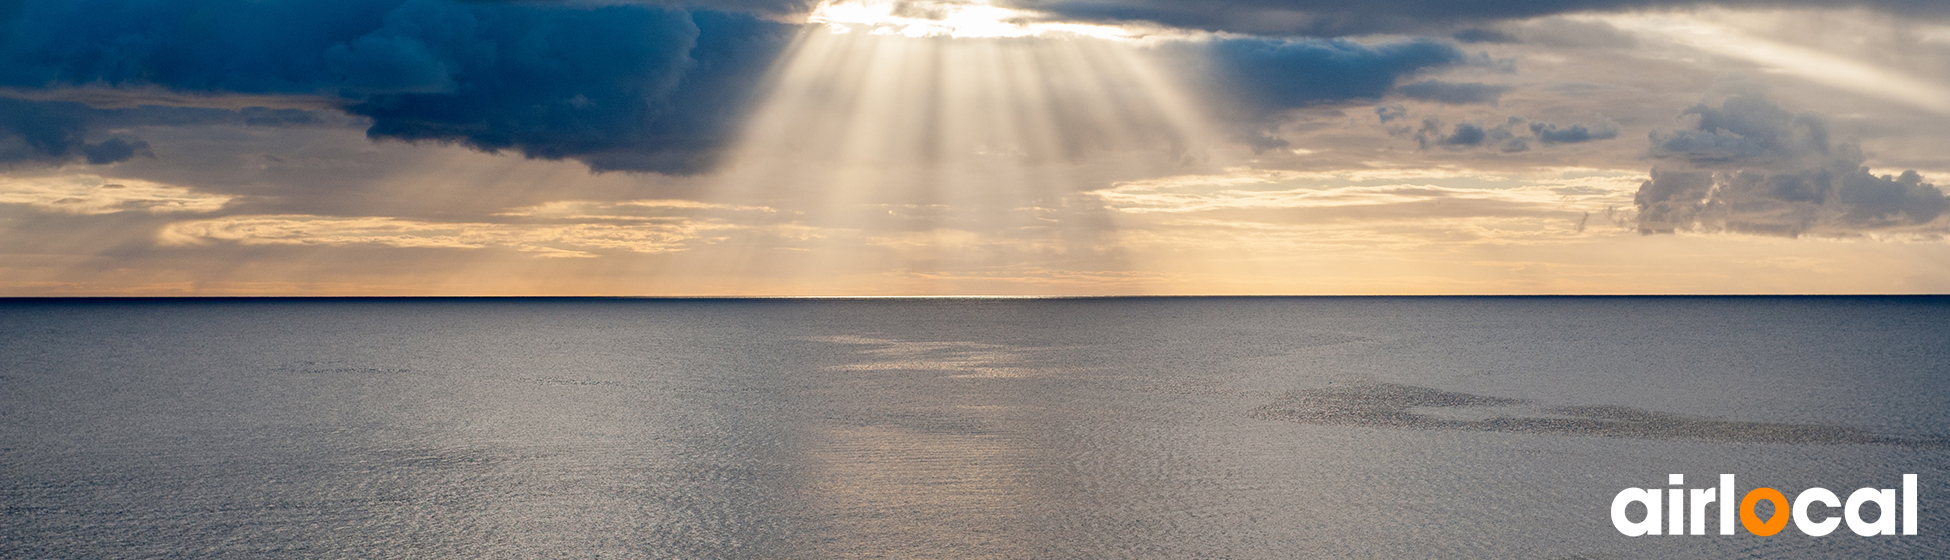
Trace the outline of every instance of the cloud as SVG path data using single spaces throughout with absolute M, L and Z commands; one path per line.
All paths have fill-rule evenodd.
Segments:
M 1169 0 L 1012 0 L 1011 6 L 1050 13 L 1052 18 L 1097 23 L 1145 22 L 1181 28 L 1264 34 L 1291 34 L 1326 37 L 1386 33 L 1409 33 L 1473 28 L 1485 23 L 1579 12 L 1616 12 L 1649 9 L 1724 4 L 1710 0 L 1546 0 L 1482 2 L 1459 2 L 1451 0 L 1404 0 L 1385 2 L 1352 2 L 1337 0 L 1236 0 L 1218 4 Z M 1950 5 L 1930 0 L 1752 0 L 1738 3 L 1750 7 L 1864 7 L 1908 15 L 1938 17 L 1950 16 Z
M 683 250 L 687 242 L 700 238 L 709 230 L 730 227 L 725 224 L 709 224 L 684 221 L 658 224 L 628 223 L 515 224 L 434 222 L 386 217 L 338 217 L 307 215 L 246 215 L 169 223 L 157 234 L 158 242 L 168 246 L 195 246 L 218 241 L 252 245 L 344 246 L 365 245 L 405 248 L 478 249 L 493 247 L 512 249 L 545 258 L 598 256 L 588 250 L 617 250 L 644 253 L 657 253 Z
M 1950 115 L 1950 89 L 1938 79 L 1945 73 L 1940 52 L 1919 40 L 1926 26 L 1912 20 L 1833 12 L 1809 14 L 1818 23 L 1768 29 L 1765 16 L 1743 17 L 1722 10 L 1695 15 L 1680 16 L 1651 13 L 1607 17 L 1609 24 L 1652 40 L 1722 58 L 1741 61 L 1769 74 L 1795 77 L 1857 94 L 1884 99 L 1942 115 Z M 1880 24 L 1863 24 L 1881 18 Z
M 434 0 L 350 0 L 339 2 L 259 2 L 244 0 L 186 2 L 30 0 L 0 13 L 0 24 L 11 31 L 0 35 L 0 86 L 29 89 L 86 85 L 221 94 L 335 96 L 344 100 L 346 112 L 371 118 L 370 138 L 458 143 L 484 151 L 511 150 L 534 158 L 582 160 L 595 169 L 690 173 L 709 169 L 726 143 L 755 84 L 796 27 L 741 14 L 632 5 L 443 2 Z M 804 2 L 746 2 L 736 6 L 795 8 Z
M 1512 130 L 1523 122 L 1522 117 L 1511 117 L 1504 123 L 1489 127 L 1469 122 L 1455 124 L 1450 132 L 1444 133 L 1441 119 L 1427 117 L 1422 122 L 1422 126 L 1413 133 L 1421 149 L 1436 147 L 1452 150 L 1486 147 L 1497 148 L 1504 152 L 1521 152 L 1529 149 L 1529 138 L 1516 135 Z
M 331 216 L 311 214 L 271 214 L 227 216 L 169 223 L 155 237 L 164 246 L 199 246 L 218 242 L 250 245 L 321 246 L 376 246 L 400 248 L 479 249 L 490 248 L 512 249 L 542 258 L 597 257 L 596 251 L 659 253 L 682 251 L 737 235 L 759 235 L 790 242 L 823 238 L 825 230 L 772 218 L 781 212 L 769 207 L 714 203 L 677 199 L 643 199 L 618 201 L 564 200 L 508 209 L 479 221 L 437 221 L 388 216 Z
M 1794 115 L 1759 94 L 1743 94 L 1726 99 L 1719 109 L 1703 104 L 1695 105 L 1683 111 L 1680 117 L 1698 117 L 1696 130 L 1680 130 L 1668 133 L 1656 131 L 1651 134 L 1651 156 L 1661 159 L 1680 160 L 1697 165 L 1756 163 L 1791 163 L 1804 159 L 1828 154 L 1830 150 L 1829 132 L 1824 121 L 1812 112 Z
M 646 199 L 614 202 L 589 201 L 585 200 L 554 201 L 538 205 L 511 209 L 493 215 L 504 217 L 525 217 L 579 220 L 606 220 L 635 221 L 668 219 L 673 212 L 692 213 L 710 211 L 741 213 L 746 212 L 770 214 L 779 212 L 771 207 L 713 203 L 676 199 Z
M 1507 33 L 1491 29 L 1471 28 L 1461 30 L 1452 34 L 1453 38 L 1460 42 L 1467 43 L 1517 43 L 1522 41 Z
M 1463 63 L 1468 58 L 1454 46 L 1425 39 L 1418 39 L 1369 45 L 1347 40 L 1232 38 L 1212 41 L 1206 46 L 1213 62 L 1230 82 L 1243 88 L 1240 95 L 1261 108 L 1281 109 L 1378 98 L 1394 86 L 1397 79 L 1424 70 Z
M 118 137 L 106 140 L 96 144 L 85 144 L 81 146 L 81 151 L 86 161 L 91 164 L 108 164 L 127 160 L 139 155 L 154 157 L 147 142 L 139 140 L 128 141 Z
M 1196 43 L 1194 56 L 1178 62 L 1186 67 L 1211 69 L 1202 81 L 1215 84 L 1216 93 L 1229 97 L 1233 104 L 1222 110 L 1221 118 L 1233 124 L 1234 135 L 1259 150 L 1284 147 L 1286 142 L 1275 137 L 1279 113 L 1290 109 L 1379 99 L 1393 88 L 1399 79 L 1432 69 L 1467 63 L 1470 58 L 1452 45 L 1425 39 L 1414 39 L 1369 45 L 1348 40 L 1294 39 L 1235 37 Z
M 1595 125 L 1575 124 L 1564 127 L 1545 121 L 1532 121 L 1520 116 L 1512 116 L 1493 126 L 1469 122 L 1457 123 L 1445 131 L 1443 120 L 1435 117 L 1424 117 L 1420 127 L 1412 131 L 1406 126 L 1391 128 L 1391 135 L 1414 137 L 1421 149 L 1440 148 L 1451 150 L 1478 148 L 1490 148 L 1509 153 L 1528 151 L 1534 142 L 1550 145 L 1588 142 L 1615 138 L 1619 132 L 1617 124 L 1602 117 Z M 1406 113 L 1394 117 L 1402 118 Z M 1527 129 L 1531 134 L 1522 133 Z
M 1495 105 L 1502 94 L 1510 90 L 1508 86 L 1479 83 L 1455 83 L 1436 80 L 1426 80 L 1399 86 L 1396 90 L 1404 96 L 1414 99 L 1449 104 L 1482 104 Z
M 1578 143 L 1616 138 L 1620 130 L 1617 124 L 1607 119 L 1601 119 L 1600 123 L 1590 126 L 1583 124 L 1574 124 L 1561 128 L 1553 123 L 1542 121 L 1533 121 L 1528 125 L 1538 141 L 1548 144 Z
M 0 98 L 0 164 L 27 163 L 58 164 L 76 160 L 85 160 L 91 164 L 106 164 L 127 160 L 140 155 L 152 155 L 146 142 L 113 137 L 93 143 L 87 141 L 88 123 L 94 112 L 85 106 L 71 103 L 37 102 Z
M 710 169 L 733 134 L 751 90 L 782 46 L 789 27 L 747 17 L 708 12 L 690 14 L 621 7 L 583 10 L 506 6 L 499 13 L 408 4 L 387 25 L 343 49 L 326 52 L 378 67 L 347 74 L 348 84 L 381 89 L 347 111 L 375 119 L 368 136 L 400 140 L 457 142 L 484 151 L 514 150 L 534 158 L 582 160 L 593 169 L 693 173 Z
M 1542 18 L 1507 25 L 1514 40 L 1524 44 L 1562 49 L 1621 49 L 1630 48 L 1638 44 L 1636 36 L 1601 19 L 1587 19 L 1570 16 Z
M 138 157 L 157 157 L 147 141 L 113 135 L 91 143 L 90 138 L 101 136 L 98 129 L 146 126 L 174 126 L 198 124 L 228 124 L 248 126 L 287 127 L 329 124 L 315 111 L 291 108 L 246 107 L 238 109 L 144 105 L 124 108 L 102 109 L 75 102 L 34 100 L 0 97 L 0 164 L 60 165 L 80 161 L 96 165 L 122 162 Z
M 1375 112 L 1380 122 L 1385 124 L 1397 120 L 1407 118 L 1407 113 L 1406 108 L 1400 105 L 1384 105 L 1375 107 Z
M 1323 189 L 1224 191 L 1200 193 L 1148 192 L 1129 186 L 1091 192 L 1123 213 L 1176 213 L 1234 209 L 1321 208 L 1355 206 L 1379 206 L 1425 202 L 1437 200 L 1481 200 L 1503 202 L 1556 204 L 1562 196 L 1544 189 L 1466 189 L 1406 184 L 1408 185 L 1358 186 Z
M 1567 205 L 1591 205 L 1619 201 L 1632 189 L 1632 182 L 1604 175 L 1577 178 L 1531 177 L 1516 183 L 1505 177 L 1470 177 L 1513 186 L 1498 188 L 1456 187 L 1400 182 L 1406 180 L 1457 179 L 1455 171 L 1358 171 L 1311 173 L 1235 168 L 1222 175 L 1191 175 L 1115 183 L 1111 188 L 1085 193 L 1102 201 L 1111 209 L 1128 214 L 1176 214 L 1225 210 L 1312 209 L 1367 207 L 1396 207 L 1442 203 L 1450 208 L 1441 215 L 1468 215 L 1479 211 L 1494 215 L 1508 213 L 1562 212 Z M 1414 216 L 1413 211 L 1390 214 L 1399 217 Z M 1378 183 L 1352 186 L 1348 183 Z
M 1435 144 L 1447 147 L 1466 146 L 1479 146 L 1489 139 L 1489 134 L 1480 126 L 1470 123 L 1460 123 L 1454 126 L 1454 130 L 1451 134 L 1444 136 L 1438 136 L 1433 139 Z
M 0 177 L 0 204 L 24 205 L 45 211 L 64 214 L 95 215 L 127 212 L 170 213 L 209 212 L 223 208 L 234 197 L 196 192 L 186 187 L 132 179 L 108 179 L 93 175 L 39 177 Z
M 1374 251 L 1425 250 L 1466 245 L 1537 245 L 1566 244 L 1596 236 L 1626 235 L 1629 229 L 1611 226 L 1606 208 L 1630 204 L 1630 197 L 1643 175 L 1637 171 L 1570 168 L 1532 170 L 1518 176 L 1493 175 L 1448 168 L 1400 169 L 1354 169 L 1326 172 L 1298 172 L 1234 167 L 1223 174 L 1178 176 L 1116 183 L 1110 188 L 1088 193 L 1117 214 L 1121 244 L 1130 250 L 1168 250 L 1210 255 L 1251 253 L 1277 255 L 1276 260 L 1351 251 L 1372 256 Z
M 1702 104 L 1686 109 L 1681 115 L 1699 119 L 1695 129 L 1651 133 L 1649 155 L 1663 162 L 1641 186 L 1635 198 L 1641 232 L 1722 231 L 1784 236 L 1935 232 L 1926 228 L 1950 206 L 1941 190 L 1913 170 L 1897 175 L 1874 175 L 1863 165 L 1866 159 L 1857 144 L 1832 144 L 1824 119 L 1813 113 L 1792 114 L 1758 93 L 1730 97 L 1717 108 Z

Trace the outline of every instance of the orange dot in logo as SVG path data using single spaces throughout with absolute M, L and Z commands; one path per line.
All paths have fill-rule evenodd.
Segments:
M 1789 520 L 1789 503 L 1785 495 L 1775 489 L 1762 487 L 1752 490 L 1744 496 L 1739 509 L 1741 525 L 1757 536 L 1770 536 L 1778 533 L 1785 528 Z M 1760 500 L 1766 500 L 1773 503 L 1773 511 L 1767 522 L 1762 522 L 1755 512 L 1755 507 Z

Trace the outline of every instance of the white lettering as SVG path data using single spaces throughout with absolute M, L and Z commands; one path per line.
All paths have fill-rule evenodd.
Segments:
M 1896 491 L 1892 489 L 1881 490 L 1870 488 L 1861 488 L 1851 493 L 1845 506 L 1844 517 L 1851 531 L 1861 536 L 1896 535 L 1895 511 Z M 1864 521 L 1861 516 L 1861 506 L 1871 502 L 1877 504 L 1880 513 L 1874 523 Z
M 1617 530 L 1625 536 L 1661 535 L 1661 493 L 1656 490 L 1648 490 L 1634 487 L 1620 491 L 1613 500 L 1611 510 L 1611 520 Z M 1630 504 L 1635 502 L 1643 504 L 1647 512 L 1645 518 L 1638 522 L 1630 522 L 1627 517 L 1627 509 Z
M 1903 501 L 1904 535 L 1917 535 L 1917 474 L 1904 474 L 1903 479 Z
M 1811 536 L 1825 536 L 1834 530 L 1843 520 L 1830 516 L 1819 522 L 1813 521 L 1808 515 L 1808 507 L 1812 504 L 1818 502 L 1828 507 L 1836 507 L 1842 504 L 1833 492 L 1822 488 L 1809 488 L 1797 496 L 1792 507 L 1792 520 L 1798 529 Z
M 1735 513 L 1738 502 L 1735 498 L 1735 474 L 1721 474 L 1720 479 L 1720 496 L 1719 535 L 1734 535 L 1736 530 L 1735 519 Z
M 1706 514 L 1706 505 L 1717 501 L 1715 497 L 1716 489 L 1712 488 L 1691 490 L 1690 527 L 1689 535 L 1705 535 Z

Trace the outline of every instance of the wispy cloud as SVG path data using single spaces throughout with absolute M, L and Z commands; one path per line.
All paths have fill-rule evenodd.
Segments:
M 777 210 L 769 207 L 715 203 L 677 199 L 641 199 L 612 202 L 580 200 L 554 201 L 536 205 L 512 209 L 493 214 L 502 217 L 520 217 L 574 219 L 632 220 L 647 220 L 665 218 L 674 211 L 718 211 L 774 214 Z
M 1320 184 L 1332 181 L 1366 181 L 1408 178 L 1458 178 L 1458 172 L 1432 173 L 1422 170 L 1380 171 L 1352 171 L 1341 173 L 1300 173 L 1240 168 L 1223 175 L 1182 176 L 1118 183 L 1111 188 L 1089 192 L 1117 211 L 1128 213 L 1183 213 L 1235 209 L 1281 209 L 1395 205 L 1437 201 L 1490 201 L 1544 208 L 1557 208 L 1595 203 L 1622 203 L 1630 200 L 1622 196 L 1634 189 L 1638 177 L 1617 175 L 1538 179 L 1517 182 L 1502 176 L 1480 175 L 1472 179 L 1511 182 L 1507 188 L 1464 188 L 1412 183 L 1331 187 Z M 1289 187 L 1298 182 L 1305 186 Z
M 380 217 L 338 217 L 303 215 L 254 215 L 174 222 L 164 227 L 156 236 L 161 244 L 173 246 L 198 245 L 221 241 L 252 245 L 294 245 L 327 246 L 370 245 L 403 248 L 479 249 L 497 247 L 532 253 L 538 257 L 596 257 L 592 250 L 614 250 L 641 253 L 657 253 L 683 250 L 689 242 L 704 238 L 714 232 L 738 227 L 729 224 L 690 222 L 621 225 L 601 223 L 547 224 L 447 223 Z
M 133 179 L 111 179 L 93 175 L 66 175 L 34 177 L 0 177 L 0 204 L 26 205 L 44 211 L 69 214 L 93 215 L 129 212 L 167 213 L 207 212 L 221 209 L 235 197 L 197 192 L 186 187 Z

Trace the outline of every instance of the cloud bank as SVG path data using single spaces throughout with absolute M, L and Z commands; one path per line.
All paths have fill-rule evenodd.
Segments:
M 796 27 L 743 14 L 634 5 L 593 5 L 582 3 L 458 3 L 429 0 L 353 0 L 338 2 L 259 2 L 244 0 L 185 2 L 28 0 L 0 10 L 0 86 L 22 89 L 90 87 L 150 87 L 209 94 L 283 94 L 337 97 L 349 113 L 372 118 L 370 138 L 457 143 L 485 151 L 513 151 L 533 158 L 581 160 L 594 169 L 686 173 L 707 170 L 730 139 L 751 91 Z M 132 157 L 142 149 L 135 140 L 87 141 L 87 120 L 61 111 L 40 120 L 8 119 L 3 132 L 29 147 L 0 156 L 56 162 L 82 158 L 99 163 Z
M 1652 133 L 1649 156 L 1662 162 L 1636 193 L 1640 231 L 1647 234 L 1681 231 L 1733 232 L 1769 235 L 1850 235 L 1880 231 L 1899 232 L 1924 230 L 1950 207 L 1942 191 L 1912 170 L 1896 175 L 1874 175 L 1862 164 L 1867 160 L 1857 144 L 1832 142 L 1825 120 L 1813 113 L 1793 114 L 1758 94 L 1743 94 L 1728 99 L 1718 108 L 1703 104 L 1686 109 L 1681 115 L 1699 120 L 1694 129 Z
M 1482 104 L 1495 105 L 1500 97 L 1511 88 L 1505 86 L 1480 83 L 1455 83 L 1436 80 L 1427 80 L 1400 86 L 1396 91 L 1409 98 L 1448 104 Z

